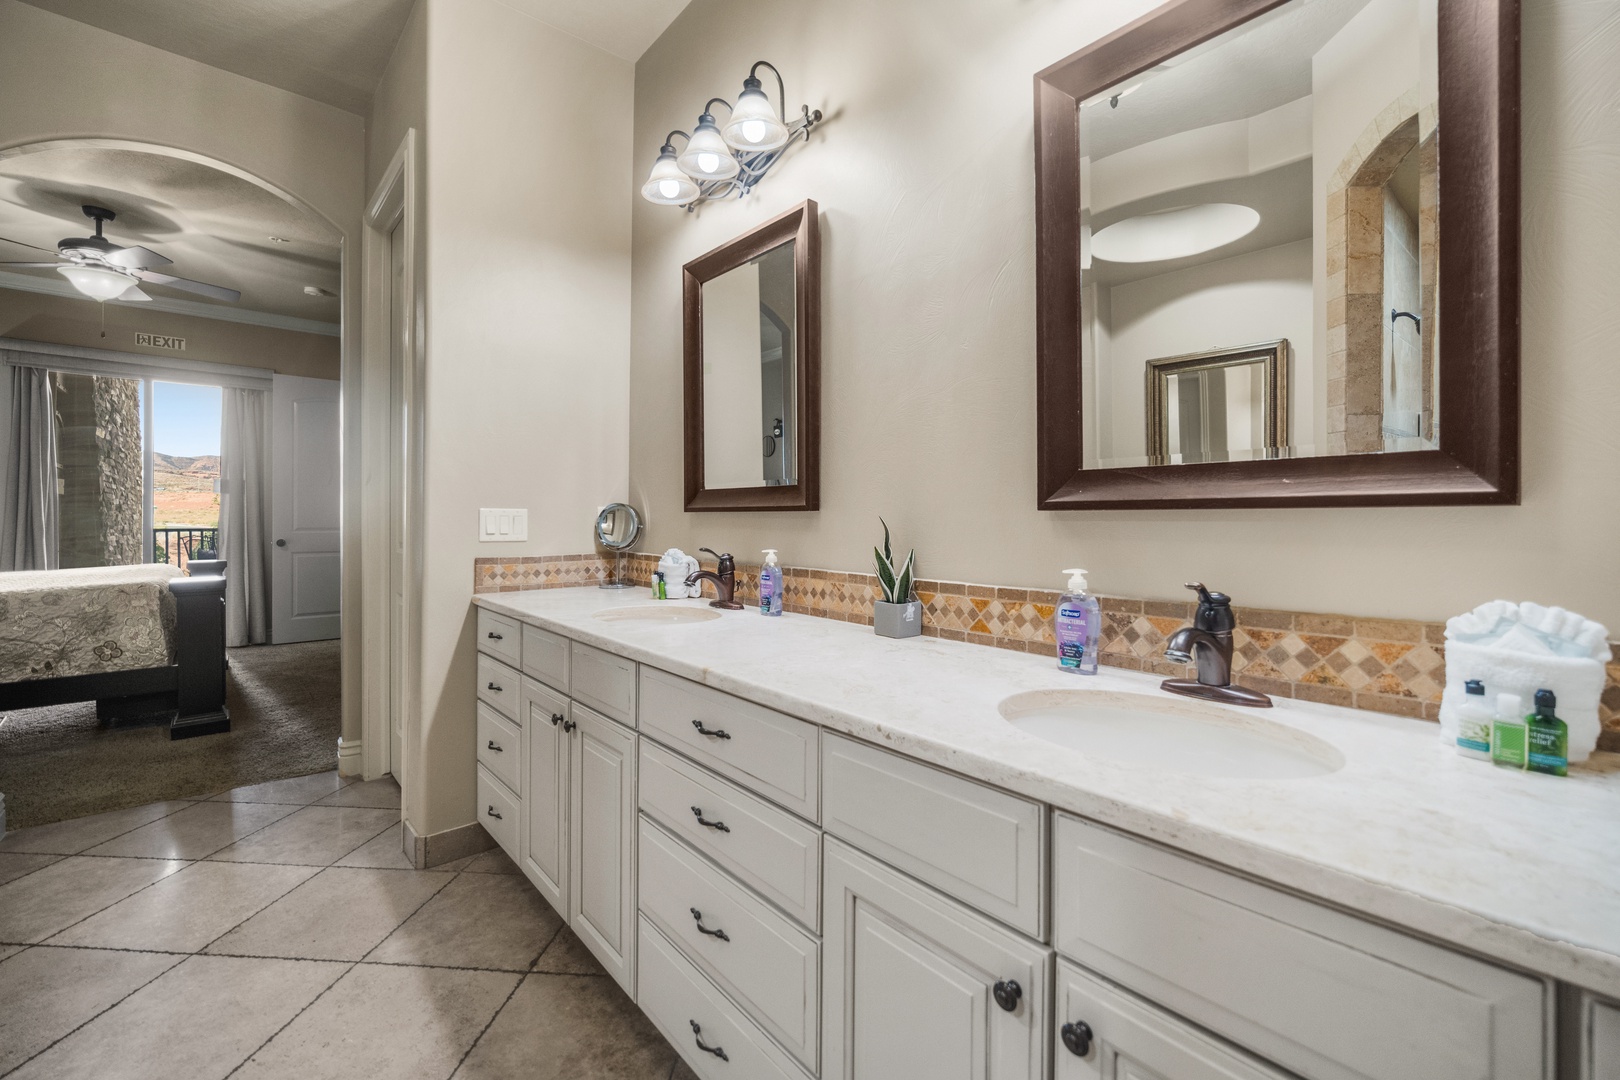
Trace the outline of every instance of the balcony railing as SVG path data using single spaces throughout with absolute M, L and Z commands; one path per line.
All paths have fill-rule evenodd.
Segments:
M 199 557 L 201 552 L 213 552 L 212 557 L 217 557 L 219 542 L 219 529 L 200 527 L 154 527 L 153 532 L 153 562 L 168 563 L 184 569 L 192 558 Z

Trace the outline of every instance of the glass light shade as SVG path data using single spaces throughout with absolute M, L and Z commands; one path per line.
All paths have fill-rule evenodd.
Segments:
M 772 150 L 785 145 L 790 136 L 787 128 L 777 116 L 776 111 L 760 88 L 759 80 L 751 78 L 745 81 L 744 89 L 722 132 L 723 139 L 733 147 L 745 152 L 754 153 Z
M 731 150 L 715 125 L 712 116 L 706 113 L 701 118 L 690 140 L 677 159 L 677 163 L 684 172 L 694 178 L 707 181 L 727 180 L 739 173 L 739 165 Z
M 697 184 L 679 168 L 672 148 L 666 147 L 656 161 L 647 181 L 641 189 L 642 196 L 651 202 L 667 205 L 683 205 L 697 198 L 699 191 Z
M 122 295 L 136 283 L 133 277 L 109 268 L 96 266 L 71 264 L 56 266 L 57 270 L 81 293 L 99 302 L 104 302 Z

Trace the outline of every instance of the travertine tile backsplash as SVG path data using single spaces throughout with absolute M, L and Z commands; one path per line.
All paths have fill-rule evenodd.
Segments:
M 1435 720 L 1444 683 L 1444 624 L 1238 608 L 1234 655 L 1235 681 L 1268 694 Z M 919 579 L 915 594 L 924 606 L 924 634 L 989 646 L 1056 656 L 1051 620 L 1059 594 L 1055 592 Z M 1189 668 L 1164 659 L 1164 641 L 1193 616 L 1194 603 L 1099 597 L 1104 616 L 1101 662 L 1109 665 L 1168 676 L 1191 677 Z M 873 602 L 881 596 L 874 574 L 784 567 L 786 611 L 870 625 Z M 609 562 L 594 554 L 475 560 L 475 593 L 599 584 L 608 575 Z M 1620 751 L 1620 660 L 1609 664 L 1609 678 L 1600 709 L 1604 727 L 1601 748 Z M 648 582 L 657 565 L 658 555 L 636 554 L 623 559 L 624 576 L 638 585 Z M 737 599 L 744 604 L 758 603 L 758 565 L 737 565 Z

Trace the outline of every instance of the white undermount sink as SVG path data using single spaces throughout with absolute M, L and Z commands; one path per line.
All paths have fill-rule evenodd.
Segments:
M 705 622 L 721 618 L 721 612 L 709 607 L 646 605 L 612 609 L 596 613 L 593 618 L 609 622 L 641 622 L 655 624 L 685 624 Z
M 1007 721 L 1026 733 L 1086 755 L 1158 771 L 1233 779 L 1296 779 L 1329 774 L 1343 767 L 1344 756 L 1328 742 L 1250 712 L 1203 703 L 1105 691 L 1059 690 L 1022 693 L 1001 701 L 998 709 Z

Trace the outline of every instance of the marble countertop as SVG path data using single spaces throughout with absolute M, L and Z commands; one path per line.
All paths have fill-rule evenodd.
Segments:
M 1049 658 L 928 637 L 896 642 L 874 636 L 870 628 L 798 614 L 766 619 L 750 608 L 697 624 L 660 624 L 595 618 L 603 610 L 651 604 L 708 607 L 704 601 L 650 601 L 643 590 L 605 591 L 592 587 L 477 595 L 475 604 L 1158 842 L 1503 962 L 1620 998 L 1620 755 L 1598 754 L 1565 779 L 1498 769 L 1443 747 L 1433 723 L 1304 702 L 1283 701 L 1258 716 L 1321 738 L 1344 755 L 1344 767 L 1325 776 L 1282 780 L 1233 780 L 1165 772 L 1084 755 L 1022 732 L 1003 719 L 997 705 L 1011 695 L 1033 690 L 1109 690 L 1184 701 L 1159 689 L 1157 677 L 1104 667 L 1094 678 L 1064 672 Z

